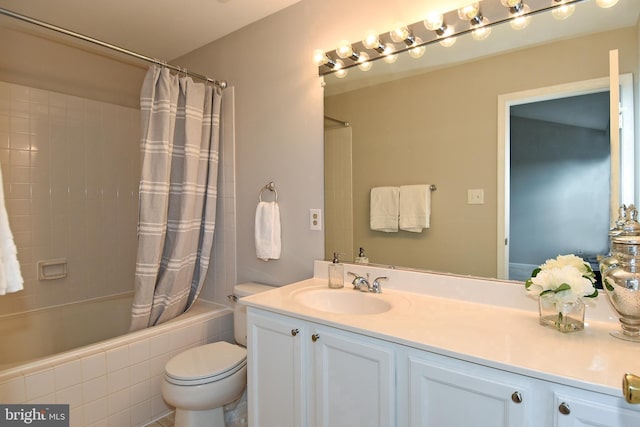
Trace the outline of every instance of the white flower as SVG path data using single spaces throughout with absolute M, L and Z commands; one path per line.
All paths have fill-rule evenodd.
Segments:
M 581 258 L 572 254 L 567 255 L 560 255 L 554 259 L 550 259 L 540 266 L 540 270 L 545 270 L 553 268 L 560 268 L 566 266 L 571 266 L 577 269 L 582 275 L 587 276 L 593 283 L 595 280 L 595 275 L 590 266 L 590 265 Z
M 527 291 L 540 296 L 552 297 L 557 302 L 573 302 L 582 297 L 593 297 L 597 296 L 597 291 L 592 284 L 595 282 L 595 276 L 589 264 L 580 258 L 574 255 L 562 255 L 554 259 L 547 260 L 546 262 L 533 272 L 532 277 L 525 282 L 525 287 Z

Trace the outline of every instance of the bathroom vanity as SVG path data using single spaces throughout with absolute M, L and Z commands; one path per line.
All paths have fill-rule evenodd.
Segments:
M 587 309 L 585 331 L 564 334 L 539 325 L 536 300 L 528 297 L 519 284 L 452 276 L 375 268 L 370 266 L 347 266 L 347 270 L 372 277 L 389 276 L 380 295 L 353 291 L 347 278 L 344 290 L 327 289 L 327 262 L 316 262 L 314 278 L 243 299 L 248 308 L 248 381 L 250 426 L 453 426 L 602 426 L 621 427 L 640 426 L 640 407 L 626 403 L 621 392 L 622 376 L 627 372 L 640 373 L 640 344 L 615 339 L 608 334 L 619 327 L 606 298 L 600 295 Z

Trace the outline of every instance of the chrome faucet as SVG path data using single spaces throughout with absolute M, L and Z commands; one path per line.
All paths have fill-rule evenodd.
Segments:
M 352 283 L 354 290 L 358 290 L 362 292 L 381 293 L 382 291 L 381 285 L 380 281 L 388 279 L 388 277 L 379 277 L 375 279 L 372 284 L 369 281 L 369 276 L 368 272 L 366 280 L 364 277 L 352 272 L 348 272 L 348 274 L 354 276 Z

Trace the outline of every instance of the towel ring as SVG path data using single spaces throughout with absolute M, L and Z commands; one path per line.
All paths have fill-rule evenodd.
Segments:
M 275 202 L 279 201 L 278 200 L 278 197 L 277 190 L 276 190 L 274 182 L 270 182 L 262 188 L 261 189 L 259 195 L 259 202 L 262 202 L 262 195 L 265 190 L 268 190 L 274 193 L 275 197 Z

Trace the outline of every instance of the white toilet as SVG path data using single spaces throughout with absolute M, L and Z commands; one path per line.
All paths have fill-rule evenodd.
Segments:
M 171 358 L 165 366 L 165 373 L 161 388 L 162 396 L 167 403 L 176 408 L 175 419 L 175 427 L 209 426 L 214 427 L 225 427 L 223 406 L 241 397 L 246 386 L 246 329 L 246 307 L 236 303 L 234 309 L 234 335 L 237 345 L 222 341 L 191 348 Z M 234 297 L 239 298 L 272 289 L 274 287 L 256 283 L 245 283 L 234 286 Z

